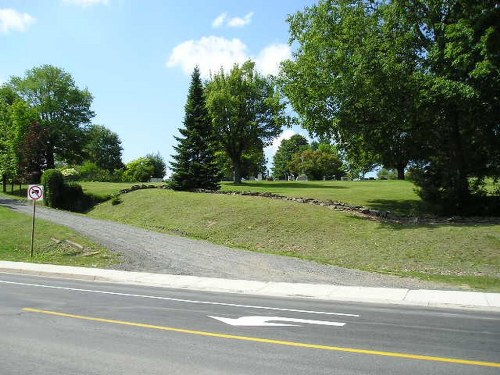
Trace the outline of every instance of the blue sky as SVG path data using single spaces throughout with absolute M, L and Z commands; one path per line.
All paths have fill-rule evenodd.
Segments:
M 123 160 L 127 162 L 150 153 L 159 152 L 169 163 L 175 142 L 174 136 L 182 125 L 185 103 L 192 70 L 197 63 L 204 77 L 221 66 L 229 67 L 250 58 L 256 61 L 258 69 L 265 74 L 276 73 L 279 62 L 290 57 L 287 16 L 316 2 L 312 0 L 42 0 L 0 0 L 0 83 L 8 80 L 10 76 L 22 76 L 26 70 L 45 64 L 56 65 L 71 74 L 80 88 L 87 87 L 94 97 L 92 109 L 97 113 L 92 123 L 104 125 L 119 135 L 123 146 Z M 281 138 L 291 136 L 295 131 L 306 134 L 299 129 L 287 129 Z M 270 157 L 274 151 L 270 148 L 265 152 Z

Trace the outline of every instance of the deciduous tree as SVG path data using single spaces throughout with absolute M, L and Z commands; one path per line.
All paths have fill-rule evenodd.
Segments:
M 410 161 L 424 167 L 422 173 L 415 175 L 424 199 L 445 211 L 456 213 L 471 213 L 467 208 L 473 207 L 470 178 L 500 177 L 500 80 L 500 8 L 492 1 L 440 0 L 392 1 L 330 0 L 321 2 L 289 17 L 291 40 L 299 45 L 293 61 L 284 64 L 281 80 L 282 88 L 307 129 L 314 133 L 334 136 L 344 152 L 351 155 L 363 152 L 376 157 L 379 164 L 397 169 L 399 178 L 404 177 L 404 168 Z
M 222 70 L 211 78 L 207 86 L 207 104 L 220 145 L 230 158 L 233 166 L 235 184 L 241 184 L 243 156 L 250 151 L 261 150 L 280 134 L 282 127 L 286 122 L 284 111 L 285 106 L 271 81 L 257 72 L 253 62 L 247 61 L 241 66 L 235 65 L 228 74 Z
M 61 160 L 71 163 L 82 161 L 82 151 L 84 135 L 84 125 L 88 124 L 94 115 L 90 108 L 93 97 L 87 89 L 79 89 L 70 74 L 59 68 L 49 65 L 44 65 L 27 71 L 24 77 L 12 77 L 8 84 L 27 104 L 37 112 L 39 125 L 46 129 L 48 136 L 45 153 L 48 168 L 54 167 L 56 157 Z
M 295 154 L 305 150 L 310 146 L 306 138 L 299 134 L 295 134 L 288 139 L 284 139 L 281 143 L 276 152 L 273 159 L 273 167 L 272 169 L 273 177 L 279 179 L 287 179 L 288 177 L 294 175 L 290 168 L 290 163 L 294 155 Z
M 101 169 L 111 171 L 122 168 L 124 166 L 121 158 L 123 149 L 121 145 L 121 141 L 117 133 L 113 132 L 104 126 L 100 125 L 90 125 L 86 130 L 84 153 L 84 157 L 95 164 Z

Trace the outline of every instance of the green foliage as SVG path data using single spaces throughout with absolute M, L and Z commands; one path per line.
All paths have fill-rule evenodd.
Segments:
M 417 63 L 405 48 L 412 48 L 399 27 L 393 25 L 393 16 L 389 17 L 388 6 L 383 2 L 367 2 L 344 0 L 323 1 L 289 17 L 291 40 L 300 44 L 293 61 L 285 62 L 280 80 L 282 88 L 307 130 L 317 135 L 328 137 L 334 136 L 341 149 L 351 160 L 356 161 L 354 155 L 367 152 L 373 156 L 376 162 L 392 167 L 404 169 L 414 150 L 414 145 L 408 135 L 408 127 L 412 124 L 413 111 L 408 102 L 412 100 L 412 81 L 407 78 Z
M 397 179 L 397 171 L 396 171 L 392 169 L 381 168 L 377 173 L 377 175 L 378 179 L 385 180 L 393 180 Z
M 473 178 L 500 177 L 500 143 L 498 119 L 500 108 L 500 11 L 494 2 L 474 2 L 437 0 L 377 2 L 367 2 L 352 0 L 323 1 L 289 17 L 291 41 L 299 43 L 293 61 L 285 62 L 280 80 L 282 88 L 307 129 L 314 134 L 335 137 L 342 151 L 354 165 L 370 161 L 398 171 L 398 178 L 404 178 L 405 167 L 409 162 L 427 167 L 425 178 L 416 179 L 422 190 L 422 196 L 432 205 L 442 205 L 445 213 L 466 213 L 475 200 L 469 181 Z
M 338 155 L 335 148 L 331 147 L 330 145 L 320 144 L 316 151 L 310 148 L 294 154 L 289 164 L 289 167 L 292 172 L 297 175 L 305 173 L 309 180 L 334 179 L 339 179 L 344 173 L 342 169 L 343 164 Z
M 154 170 L 152 176 L 154 178 L 159 178 L 163 179 L 165 176 L 167 168 L 166 169 L 166 164 L 163 158 L 158 151 L 156 154 L 151 153 L 146 155 L 146 159 L 147 157 L 152 163 L 154 167 Z
M 281 143 L 276 152 L 273 159 L 273 163 L 272 174 L 275 179 L 286 179 L 294 174 L 290 168 L 290 163 L 294 155 L 295 154 L 305 150 L 310 146 L 306 138 L 298 134 L 296 134 L 288 139 L 284 139 Z
M 83 191 L 81 185 L 74 183 L 70 183 L 68 184 L 64 184 L 63 191 L 61 206 L 62 209 L 77 212 L 84 212 L 91 208 L 95 204 L 94 199 L 90 196 L 86 195 Z
M 193 73 L 186 104 L 185 109 L 184 127 L 178 130 L 183 137 L 175 137 L 179 144 L 174 147 L 176 153 L 173 157 L 174 161 L 171 164 L 173 173 L 170 185 L 174 190 L 186 190 L 201 189 L 218 190 L 220 187 L 221 172 L 215 156 L 216 152 L 216 143 L 214 131 L 206 105 L 206 99 L 198 68 L 195 68 Z
M 105 127 L 101 125 L 91 125 L 86 129 L 85 134 L 86 141 L 85 144 L 84 151 L 86 159 L 93 162 L 99 168 L 111 172 L 116 169 L 120 169 L 124 167 L 122 160 L 121 161 L 122 151 L 121 142 L 118 135 Z
M 80 177 L 80 175 L 78 171 L 74 168 L 63 168 L 65 169 L 61 169 L 61 173 L 63 174 L 65 181 L 75 181 L 79 179 Z
M 241 160 L 240 173 L 242 178 L 247 179 L 252 179 L 258 176 L 259 173 L 266 176 L 267 168 L 266 164 L 267 162 L 263 149 L 255 149 L 247 152 L 242 155 Z M 234 176 L 234 170 L 232 161 L 224 151 L 219 151 L 215 153 L 217 165 L 222 172 L 222 178 L 225 180 L 233 180 Z
M 43 172 L 42 178 L 42 182 L 44 189 L 44 201 L 47 206 L 54 208 L 62 208 L 63 204 L 64 185 L 64 178 L 62 174 L 59 170 L 53 169 L 48 169 Z
M 54 168 L 56 155 L 61 160 L 71 163 L 81 161 L 84 135 L 83 126 L 89 123 L 94 114 L 90 109 L 92 96 L 88 90 L 79 90 L 70 74 L 59 68 L 49 65 L 44 65 L 27 71 L 24 77 L 12 77 L 8 84 L 15 92 L 21 98 L 36 112 L 40 125 L 47 130 L 48 138 L 45 150 L 47 168 Z
M 154 165 L 151 160 L 145 157 L 141 157 L 130 162 L 126 165 L 126 169 L 123 175 L 124 180 L 131 182 L 147 182 L 151 178 L 153 174 L 155 169 Z
M 241 184 L 243 155 L 256 150 L 261 150 L 280 134 L 283 125 L 287 124 L 287 119 L 284 114 L 285 105 L 282 101 L 272 82 L 258 73 L 253 62 L 247 61 L 242 66 L 235 65 L 227 75 L 223 70 L 213 76 L 206 86 L 207 94 L 207 105 L 220 146 L 227 154 L 232 162 L 234 174 L 234 183 Z
M 93 197 L 84 194 L 82 187 L 75 183 L 71 183 L 67 184 L 61 171 L 54 169 L 47 169 L 42 176 L 42 183 L 44 187 L 44 201 L 46 205 L 50 207 L 79 212 L 84 212 L 90 208 L 95 203 Z
M 3 184 L 3 191 L 6 191 L 7 178 L 15 176 L 17 172 L 17 157 L 15 141 L 17 132 L 12 119 L 12 105 L 18 99 L 15 93 L 8 86 L 1 86 L 0 89 L 0 174 Z

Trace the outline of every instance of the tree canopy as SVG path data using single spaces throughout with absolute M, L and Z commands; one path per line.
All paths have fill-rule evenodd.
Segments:
M 290 164 L 294 155 L 295 154 L 305 150 L 310 146 L 306 138 L 299 134 L 295 134 L 288 139 L 284 139 L 281 143 L 276 152 L 273 159 L 273 167 L 272 169 L 273 177 L 279 179 L 286 179 L 294 174 L 291 169 Z
M 231 160 L 234 172 L 234 183 L 241 184 L 243 155 L 259 152 L 281 133 L 282 126 L 287 122 L 284 113 L 285 106 L 278 92 L 272 82 L 267 78 L 258 73 L 255 69 L 255 63 L 248 61 L 241 66 L 235 65 L 228 74 L 222 70 L 211 78 L 206 87 L 207 93 L 207 105 L 219 144 Z
M 298 44 L 293 60 L 285 63 L 280 79 L 280 85 L 305 127 L 314 134 L 331 136 L 355 164 L 370 160 L 389 168 L 396 168 L 401 179 L 408 163 L 421 166 L 422 172 L 417 180 L 422 189 L 422 197 L 429 202 L 444 202 L 443 210 L 463 213 L 470 204 L 471 193 L 470 178 L 499 177 L 500 131 L 499 113 L 500 9 L 492 1 L 434 0 L 402 1 L 324 0 L 289 18 L 291 41 Z
M 89 160 L 96 164 L 101 169 L 112 171 L 123 167 L 122 156 L 122 150 L 121 141 L 117 133 L 113 132 L 104 126 L 100 125 L 90 125 L 85 132 L 85 136 L 86 140 L 84 148 L 84 158 Z
M 73 162 L 81 162 L 84 130 L 84 126 L 88 124 L 94 115 L 90 108 L 92 101 L 92 96 L 87 89 L 79 89 L 71 75 L 62 69 L 49 65 L 44 65 L 27 71 L 24 77 L 12 77 L 7 84 L 24 101 L 37 113 L 39 125 L 47 131 L 47 139 L 45 150 L 46 168 L 54 168 L 56 157 L 62 161 Z

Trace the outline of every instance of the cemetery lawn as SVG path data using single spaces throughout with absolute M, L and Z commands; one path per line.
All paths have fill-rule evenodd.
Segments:
M 385 180 L 365 180 L 361 181 L 269 181 L 248 181 L 241 185 L 235 185 L 231 182 L 222 182 L 221 191 L 244 191 L 267 192 L 286 196 L 308 198 L 312 198 L 324 201 L 329 200 L 381 210 L 390 211 L 394 213 L 405 215 L 419 215 L 425 213 L 425 208 L 415 190 L 416 186 L 411 181 Z
M 113 206 L 109 201 L 99 205 L 89 212 L 88 216 L 116 221 L 160 232 L 201 239 L 227 246 L 261 252 L 285 255 L 350 268 L 397 275 L 417 277 L 424 279 L 468 286 L 478 289 L 500 292 L 500 225 L 488 223 L 404 225 L 380 222 L 321 207 L 287 201 L 245 196 L 191 193 L 149 188 L 121 195 L 122 203 Z M 239 187 L 224 184 L 223 190 L 257 190 L 324 200 L 331 199 L 375 208 L 396 207 L 405 212 L 419 206 L 419 200 L 413 191 L 413 185 L 405 181 L 362 181 L 364 182 L 272 183 L 256 182 Z
M 106 268 L 119 262 L 119 256 L 84 238 L 71 229 L 36 218 L 35 232 L 34 257 L 30 257 L 32 217 L 28 215 L 13 212 L 8 208 L 0 207 L 0 223 L 2 223 L 0 233 L 0 259 L 7 261 L 42 263 L 75 266 Z M 64 241 L 65 239 L 84 246 L 84 252 L 77 247 Z M 52 238 L 62 241 L 58 245 Z

